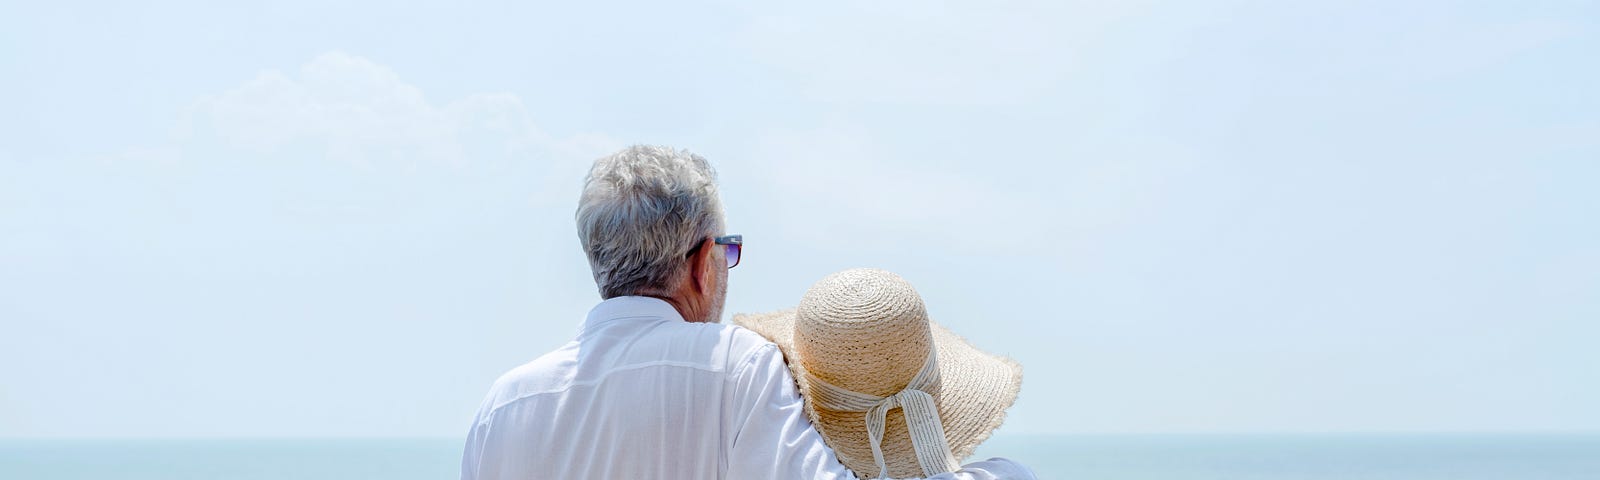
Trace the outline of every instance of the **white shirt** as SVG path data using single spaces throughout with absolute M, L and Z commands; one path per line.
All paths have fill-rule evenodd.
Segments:
M 613 479 L 855 479 L 822 440 L 805 415 L 791 375 L 775 345 L 751 331 L 732 325 L 685 322 L 668 302 L 648 297 L 617 297 L 603 302 L 592 310 L 573 341 L 498 378 L 481 405 L 469 434 L 462 462 L 462 480 Z M 941 474 L 932 478 L 962 480 L 1035 478 L 1024 466 L 1002 458 L 966 465 L 961 472 Z

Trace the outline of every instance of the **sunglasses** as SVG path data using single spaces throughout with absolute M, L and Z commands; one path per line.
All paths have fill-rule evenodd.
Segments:
M 740 259 L 742 247 L 742 235 L 735 234 L 713 238 L 714 243 L 725 247 L 725 255 L 727 259 L 728 268 L 730 269 L 738 265 Z

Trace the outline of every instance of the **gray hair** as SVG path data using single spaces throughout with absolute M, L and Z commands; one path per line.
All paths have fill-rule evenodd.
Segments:
M 636 145 L 595 161 L 587 176 L 575 216 L 579 240 L 589 260 L 594 278 L 603 299 L 659 291 L 670 287 L 684 274 L 688 251 L 709 236 L 718 234 L 723 227 L 723 211 L 716 184 L 716 173 L 705 159 L 697 155 L 668 147 Z

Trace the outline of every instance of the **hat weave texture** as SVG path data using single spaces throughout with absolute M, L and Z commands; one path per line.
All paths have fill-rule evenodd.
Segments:
M 1021 366 L 1010 359 L 980 351 L 960 337 L 929 319 L 922 300 L 911 285 L 898 275 L 879 269 L 850 269 L 830 275 L 810 287 L 796 308 L 761 314 L 735 314 L 731 322 L 754 331 L 779 345 L 797 382 L 810 419 L 843 463 L 862 478 L 880 475 L 872 452 L 867 425 L 860 411 L 832 410 L 814 400 L 812 379 L 863 394 L 886 398 L 905 389 L 931 355 L 936 354 L 938 381 L 918 389 L 931 395 L 954 459 L 965 459 L 1003 422 L 1006 409 L 1015 401 L 1021 385 Z M 885 418 L 881 447 L 890 478 L 924 477 L 904 416 L 897 408 Z

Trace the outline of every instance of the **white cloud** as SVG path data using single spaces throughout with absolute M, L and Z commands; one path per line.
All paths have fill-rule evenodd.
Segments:
M 418 87 L 403 81 L 393 70 L 366 59 L 341 52 L 329 52 L 312 59 L 292 75 L 275 70 L 264 71 L 254 79 L 218 95 L 204 97 L 194 104 L 176 133 L 181 143 L 209 133 L 227 146 L 267 153 L 289 146 L 308 142 L 325 147 L 325 155 L 336 160 L 372 165 L 393 162 L 412 164 L 419 162 L 469 163 L 474 160 L 463 137 L 486 134 L 505 152 L 548 151 L 591 158 L 616 144 L 601 135 L 581 135 L 570 138 L 555 138 L 536 127 L 520 97 L 507 93 L 479 93 L 440 105 L 432 104 Z
M 315 57 L 291 73 L 271 69 L 220 93 L 202 96 L 186 107 L 166 140 L 125 149 L 93 159 L 120 171 L 154 172 L 192 187 L 167 194 L 174 204 L 221 204 L 326 223 L 394 221 L 402 216 L 468 210 L 476 203 L 527 206 L 565 205 L 576 198 L 581 178 L 592 160 L 620 148 L 622 142 L 600 133 L 585 132 L 557 135 L 542 130 L 519 96 L 511 93 L 474 93 L 446 102 L 430 101 L 421 88 L 406 81 L 387 67 L 348 53 L 330 52 Z M 238 215 L 232 210 L 217 215 Z

